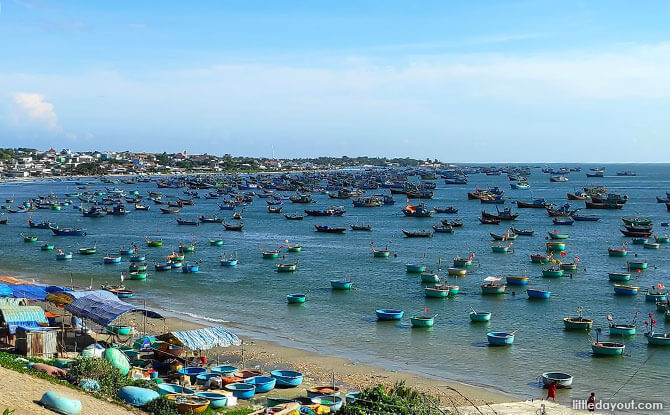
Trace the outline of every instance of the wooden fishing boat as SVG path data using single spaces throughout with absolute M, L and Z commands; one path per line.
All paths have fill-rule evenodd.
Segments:
M 429 238 L 433 237 L 433 232 L 423 230 L 421 231 L 409 231 L 402 229 L 402 232 L 406 238 Z
M 66 228 L 52 227 L 54 226 L 50 227 L 50 228 L 55 235 L 58 236 L 86 236 L 86 229 L 84 228 Z
M 92 255 L 96 253 L 97 252 L 97 248 L 95 246 L 91 247 L 80 248 L 78 252 L 82 255 Z
M 586 331 L 590 330 L 594 320 L 579 316 L 577 317 L 566 317 L 563 319 L 564 323 L 565 330 L 582 330 Z
M 490 225 L 497 225 L 500 223 L 500 219 L 490 219 L 479 217 L 478 220 L 479 220 L 481 224 Z
M 453 266 L 457 268 L 466 268 L 471 266 L 473 262 L 474 254 L 472 254 L 466 258 L 460 257 L 461 256 L 456 256 L 453 260 Z
M 548 252 L 560 252 L 564 251 L 566 246 L 564 242 L 551 242 L 551 241 L 546 243 L 546 248 Z
M 180 213 L 181 209 L 179 208 L 174 207 L 176 208 L 169 207 L 167 208 L 161 207 L 160 209 L 161 213 L 166 214 L 176 214 Z
M 531 202 L 524 202 L 520 200 L 517 200 L 516 203 L 518 208 L 545 208 L 550 206 L 551 205 L 545 201 L 547 200 L 543 199 L 537 199 Z
M 570 216 L 573 220 L 578 221 L 588 221 L 593 222 L 598 221 L 601 219 L 599 217 L 595 215 L 583 214 L 578 214 L 576 213 Z
M 546 299 L 550 298 L 550 292 L 548 291 L 533 289 L 527 289 L 527 294 L 530 300 L 531 299 Z
M 141 204 L 135 204 L 134 206 L 135 210 L 142 211 L 147 211 L 151 208 L 149 206 L 145 206 Z
M 422 272 L 421 275 L 421 282 L 424 283 L 439 283 L 440 279 L 439 275 L 431 272 Z
M 551 260 L 552 256 L 551 254 L 530 254 L 531 260 L 532 263 L 546 264 Z
M 648 265 L 648 263 L 644 261 L 629 261 L 628 260 L 627 265 L 628 270 L 643 270 L 647 269 Z
M 67 253 L 60 251 L 56 254 L 56 260 L 70 260 L 74 257 L 73 256 L 71 252 Z
M 448 226 L 454 228 L 459 228 L 464 226 L 463 222 L 459 219 L 455 219 L 451 221 L 444 219 L 441 220 L 442 225 L 446 227 Z
M 553 217 L 552 220 L 553 224 L 559 226 L 568 226 L 573 225 L 574 221 L 574 220 L 569 217 Z
M 410 317 L 411 326 L 417 328 L 423 328 L 432 327 L 434 324 L 435 315 L 414 315 Z
M 644 249 L 658 249 L 660 248 L 660 244 L 655 242 L 647 242 L 643 244 Z
M 506 234 L 502 235 L 491 232 L 490 235 L 491 236 L 493 240 L 499 241 L 510 240 L 516 240 L 518 236 L 518 235 L 513 232 L 509 232 Z
M 628 285 L 614 284 L 614 293 L 617 295 L 621 295 L 630 296 L 637 295 L 639 288 L 640 287 Z
M 288 220 L 301 220 L 305 217 L 303 215 L 293 214 L 284 214 L 284 217 Z
M 294 262 L 296 263 L 288 264 L 276 264 L 276 271 L 279 272 L 293 272 L 297 270 L 298 262 Z
M 49 229 L 52 225 L 50 222 L 46 221 L 39 222 L 35 222 L 31 219 L 28 219 L 28 224 L 30 228 L 41 229 Z
M 504 294 L 506 288 L 506 284 L 498 284 L 501 278 L 497 277 L 485 277 L 485 283 L 481 285 L 482 295 L 495 295 Z
M 287 245 L 287 251 L 295 253 L 303 251 L 302 250 L 302 246 L 300 245 L 289 245 L 291 244 Z
M 545 372 L 540 375 L 540 379 L 544 387 L 547 387 L 552 384 L 556 385 L 557 388 L 567 388 L 571 387 L 573 380 L 573 376 L 566 373 L 556 372 Z
M 353 231 L 371 231 L 372 229 L 372 225 L 350 224 L 350 229 Z
M 432 227 L 435 233 L 452 233 L 454 232 L 453 227 L 449 226 L 443 226 L 433 225 Z
M 491 317 L 491 312 L 478 312 L 473 310 L 473 311 L 469 313 L 469 315 L 471 322 L 485 322 L 490 321 Z
M 233 225 L 222 222 L 222 226 L 223 225 L 225 230 L 228 231 L 238 231 L 238 232 L 243 230 L 243 224 Z
M 653 221 L 651 219 L 644 217 L 621 217 L 621 219 L 624 223 L 625 225 L 644 226 L 648 226 L 652 225 Z
M 444 208 L 434 207 L 434 209 L 436 213 L 449 214 L 456 214 L 458 213 L 458 209 L 452 206 L 451 206 Z
M 467 273 L 467 269 L 465 268 L 464 268 L 451 267 L 447 268 L 448 275 L 453 276 L 465 276 Z
M 273 251 L 262 251 L 262 258 L 265 259 L 274 259 L 279 257 L 279 250 L 275 250 Z
M 421 273 L 425 272 L 426 268 L 426 266 L 422 264 L 406 264 L 406 272 L 411 273 Z
M 625 345 L 621 343 L 609 342 L 592 342 L 592 351 L 594 355 L 609 356 L 622 355 L 625 348 Z
M 267 209 L 268 213 L 276 214 L 280 214 L 282 211 L 283 206 L 267 206 Z
M 481 218 L 486 219 L 492 220 L 507 221 L 512 221 L 517 219 L 519 215 L 512 213 L 511 208 L 507 207 L 501 211 L 496 206 L 497 213 L 495 214 L 486 212 L 485 210 L 481 210 Z
M 525 230 L 512 227 L 510 229 L 514 235 L 521 236 L 532 236 L 534 235 L 534 231 L 533 229 L 529 229 Z
M 332 289 L 337 290 L 350 290 L 352 287 L 352 281 L 348 280 L 331 280 L 330 282 Z
M 386 321 L 391 320 L 400 320 L 404 313 L 402 310 L 394 309 L 377 309 L 375 312 L 378 320 Z
M 197 220 L 189 220 L 180 218 L 176 218 L 176 221 L 178 225 L 195 226 L 199 226 L 200 222 Z
M 513 344 L 515 338 L 515 334 L 516 330 L 512 332 L 491 332 L 487 333 L 487 338 L 489 345 L 494 346 L 507 346 Z
M 621 272 L 610 272 L 608 273 L 609 277 L 609 280 L 614 282 L 629 281 L 631 277 L 631 273 Z
M 493 244 L 495 245 L 491 245 L 492 252 L 495 253 L 508 253 L 510 249 L 511 245 L 511 244 L 506 245 L 498 244 Z
M 608 255 L 612 257 L 622 257 L 627 256 L 628 251 L 624 248 L 610 248 L 612 247 L 608 248 Z
M 327 233 L 343 233 L 346 231 L 346 227 L 332 227 L 325 225 L 314 225 L 316 232 Z
M 551 268 L 543 269 L 542 272 L 542 276 L 546 278 L 559 278 L 563 276 L 564 275 L 564 271 L 557 267 L 549 267 Z
M 568 239 L 569 235 L 567 234 L 560 234 L 556 231 L 552 232 L 547 232 L 549 236 L 550 239 L 559 240 Z
M 639 237 L 648 238 L 652 235 L 652 231 L 651 229 L 642 231 L 632 231 L 625 229 L 620 229 L 620 231 L 624 236 L 629 237 Z
M 507 285 L 520 286 L 524 286 L 528 284 L 529 280 L 529 278 L 524 276 L 507 276 L 505 277 Z

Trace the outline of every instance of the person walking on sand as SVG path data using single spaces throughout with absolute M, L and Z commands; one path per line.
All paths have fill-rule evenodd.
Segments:
M 555 401 L 555 396 L 557 388 L 557 385 L 555 381 L 551 381 L 553 382 L 550 382 L 547 388 L 548 389 L 547 394 L 547 400 L 551 399 Z
M 595 412 L 595 394 L 593 391 L 590 395 L 590 396 L 587 401 L 587 408 L 589 412 Z

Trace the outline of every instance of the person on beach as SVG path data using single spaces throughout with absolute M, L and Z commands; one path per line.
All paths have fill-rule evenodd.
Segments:
M 587 408 L 589 412 L 594 412 L 595 410 L 595 394 L 593 391 L 590 395 L 590 396 L 587 401 Z
M 555 381 L 553 381 L 548 385 L 547 392 L 547 400 L 551 399 L 555 401 L 555 396 L 557 388 L 557 385 Z

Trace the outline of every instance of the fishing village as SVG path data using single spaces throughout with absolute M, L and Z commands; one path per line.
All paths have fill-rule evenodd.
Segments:
M 663 264 L 667 263 L 669 198 L 662 183 L 637 195 L 632 180 L 653 180 L 657 167 L 640 165 L 636 171 L 584 166 L 359 167 L 326 171 L 242 174 L 50 178 L 2 183 L 3 259 L 14 255 L 13 267 L 5 260 L 0 264 L 8 276 L 0 278 L 0 321 L 6 351 L 0 365 L 72 383 L 73 387 L 157 414 L 163 401 L 182 414 L 249 407 L 246 413 L 374 413 L 378 383 L 400 395 L 406 385 L 419 388 L 426 413 L 571 413 L 571 399 L 586 399 L 593 388 L 600 396 L 626 396 L 626 389 L 665 367 L 670 337 L 664 330 L 670 315 Z M 89 413 L 82 401 L 68 396 L 66 391 L 44 391 L 33 399 L 46 408 L 65 414 Z M 393 345 L 402 360 L 417 346 L 442 356 L 430 364 L 399 365 L 375 346 L 382 341 Z M 347 348 L 324 333 L 313 357 L 308 350 L 313 329 L 359 337 L 357 348 Z M 470 349 L 469 360 L 455 373 L 447 370 L 463 346 Z M 513 371 L 520 377 L 490 381 L 490 365 Z M 233 307 L 248 290 L 264 290 L 250 307 Z M 554 400 L 545 402 L 548 386 L 558 388 Z M 591 377 L 595 375 L 618 380 L 604 384 Z M 103 367 L 115 371 L 111 381 Z M 323 321 L 312 313 L 328 314 Z

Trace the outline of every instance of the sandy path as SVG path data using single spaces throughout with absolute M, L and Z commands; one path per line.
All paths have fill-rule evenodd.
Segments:
M 134 412 L 125 409 L 115 404 L 100 400 L 81 392 L 37 378 L 0 367 L 0 414 L 5 408 L 16 409 L 15 415 L 31 414 L 52 415 L 56 413 L 33 403 L 40 399 L 44 392 L 51 390 L 70 398 L 79 399 L 82 403 L 82 414 L 98 414 L 111 415 L 134 414 Z

